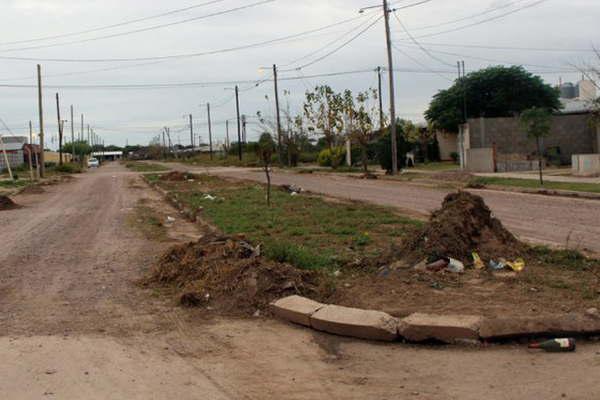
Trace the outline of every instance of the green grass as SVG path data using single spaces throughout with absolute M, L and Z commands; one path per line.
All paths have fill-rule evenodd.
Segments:
M 414 168 L 418 170 L 429 171 L 446 171 L 459 170 L 461 166 L 451 161 L 449 162 L 433 162 L 421 164 L 417 164 Z
M 221 153 L 215 153 L 211 159 L 209 154 L 200 154 L 189 158 L 173 159 L 167 161 L 178 162 L 190 165 L 192 165 L 222 167 L 256 167 L 261 165 L 257 157 L 254 153 L 244 153 L 241 162 L 237 155 L 230 155 L 226 156 Z
M 12 189 L 13 188 L 20 188 L 29 185 L 31 182 L 29 180 L 21 179 L 13 180 L 7 179 L 5 180 L 0 180 L 0 187 Z
M 133 162 L 127 162 L 125 165 L 127 168 L 137 172 L 156 172 L 167 171 L 171 169 L 162 165 L 153 163 Z
M 306 195 L 292 196 L 285 191 L 273 188 L 271 209 L 266 206 L 264 186 L 256 184 L 226 181 L 219 178 L 202 175 L 197 175 L 194 182 L 160 182 L 162 186 L 178 193 L 178 198 L 193 209 L 202 209 L 202 215 L 226 234 L 242 234 L 254 243 L 262 243 L 265 254 L 270 258 L 306 269 L 321 269 L 338 267 L 359 258 L 379 255 L 393 243 L 398 243 L 410 229 L 421 225 L 421 222 L 397 215 L 391 209 L 359 203 L 339 203 L 327 202 L 321 198 Z M 218 199 L 213 201 L 204 198 L 207 192 Z
M 479 185 L 493 185 L 513 187 L 546 190 L 559 190 L 594 193 L 600 193 L 600 184 L 569 182 L 552 182 L 546 181 L 542 187 L 538 180 L 530 179 L 507 178 L 495 177 L 475 177 L 469 184 L 470 186 Z

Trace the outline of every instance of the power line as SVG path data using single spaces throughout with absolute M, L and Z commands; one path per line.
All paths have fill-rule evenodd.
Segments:
M 453 67 L 455 65 L 453 65 L 438 57 L 434 55 L 419 43 L 408 30 L 404 24 L 400 19 L 396 13 L 395 11 L 393 14 L 396 19 L 403 29 L 406 34 L 407 34 L 414 44 L 418 46 L 423 52 L 431 58 L 439 62 L 444 65 Z
M 499 50 L 522 51 L 556 52 L 587 52 L 594 53 L 594 50 L 591 48 L 586 49 L 580 48 L 567 48 L 545 47 L 526 47 L 504 46 L 478 45 L 480 44 L 467 44 L 445 43 L 441 43 L 421 42 L 421 44 L 429 46 L 440 47 L 474 48 L 481 49 Z M 402 40 L 407 40 L 405 39 L 399 39 Z
M 211 55 L 220 54 L 261 47 L 298 38 L 323 31 L 333 27 L 339 26 L 364 17 L 362 14 L 360 16 L 347 19 L 323 26 L 294 34 L 255 43 L 227 48 L 208 51 L 175 55 L 146 57 L 128 58 L 109 58 L 87 59 L 53 58 L 20 57 L 12 56 L 0 56 L 2 60 L 24 61 L 47 62 L 82 63 L 126 62 L 152 61 L 190 58 Z
M 118 37 L 144 32 L 182 24 L 208 18 L 227 14 L 277 1 L 278 0 L 261 0 L 261 1 L 247 5 L 242 6 L 218 12 L 208 14 L 183 20 L 153 26 L 124 32 L 84 39 L 68 42 L 17 48 L 5 49 L 0 51 L 2 53 L 17 51 L 30 50 L 55 47 L 74 44 L 78 44 Z
M 226 1 L 227 0 L 214 0 L 182 8 L 161 13 L 146 17 L 129 20 L 119 23 L 73 32 L 62 34 L 31 39 L 0 43 L 0 46 L 28 43 L 50 40 L 80 35 L 114 28 L 145 21 L 188 11 L 209 5 Z
M 398 47 L 393 43 L 392 44 L 393 48 L 411 60 L 425 69 L 441 77 L 446 80 L 451 81 L 453 80 L 451 79 L 439 72 L 433 70 L 428 66 L 426 64 L 422 63 L 417 59 L 413 57 L 408 53 Z
M 458 31 L 500 19 L 513 14 L 536 6 L 548 1 L 549 0 L 538 0 L 526 5 L 518 8 L 499 15 L 482 20 L 450 29 L 427 34 L 420 35 L 415 37 L 417 39 L 429 37 L 438 36 L 444 34 Z
M 380 16 L 374 21 L 354 35 L 348 40 L 324 55 L 308 63 L 302 65 L 296 68 L 286 70 L 282 70 L 282 72 L 304 69 L 305 68 L 313 65 L 329 57 L 348 45 L 361 36 L 377 23 L 384 17 Z

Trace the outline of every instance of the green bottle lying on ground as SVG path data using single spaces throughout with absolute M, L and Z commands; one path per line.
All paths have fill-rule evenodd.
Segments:
M 544 350 L 548 352 L 572 352 L 576 350 L 576 343 L 575 339 L 569 338 L 565 338 L 561 339 L 554 339 L 538 343 L 533 343 L 529 345 L 529 349 L 540 349 Z

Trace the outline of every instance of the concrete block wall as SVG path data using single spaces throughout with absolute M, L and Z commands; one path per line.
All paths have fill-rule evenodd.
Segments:
M 495 146 L 499 155 L 517 153 L 525 155 L 532 155 L 536 153 L 536 144 L 534 139 L 530 139 L 520 126 L 518 118 L 481 118 L 469 120 L 470 148 L 487 148 Z M 573 154 L 585 154 L 594 153 L 598 141 L 596 129 L 590 123 L 590 116 L 586 114 L 576 114 L 572 115 L 565 115 L 553 116 L 550 135 L 543 139 L 543 150 L 559 146 L 561 152 L 562 162 L 569 163 Z

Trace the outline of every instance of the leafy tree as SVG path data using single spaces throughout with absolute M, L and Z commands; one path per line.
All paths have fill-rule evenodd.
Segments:
M 368 172 L 368 149 L 369 145 L 376 137 L 378 133 L 375 129 L 375 123 L 378 123 L 378 110 L 376 104 L 378 97 L 377 91 L 372 88 L 364 92 L 358 93 L 355 100 L 352 97 L 350 92 L 346 93 L 347 97 L 345 102 L 349 116 L 350 124 L 350 137 L 360 146 L 361 152 L 361 160 L 364 172 Z
M 466 98 L 467 118 L 490 117 L 511 117 L 533 107 L 544 108 L 551 111 L 555 111 L 561 108 L 558 91 L 546 83 L 538 76 L 533 75 L 520 66 L 505 67 L 501 66 L 492 66 L 469 74 L 455 82 L 453 86 L 445 90 L 439 91 L 434 97 L 425 115 L 428 121 L 433 123 L 435 128 L 451 132 L 457 132 L 459 125 L 464 122 L 464 103 Z
M 381 167 L 387 171 L 388 173 L 392 171 L 392 154 L 391 149 L 390 130 L 385 128 L 383 134 L 379 133 L 379 139 L 377 143 L 377 156 Z M 402 120 L 398 121 L 396 133 L 397 137 L 397 146 L 398 150 L 397 155 L 398 167 L 403 169 L 406 165 L 406 153 L 411 150 L 410 144 L 406 141 L 403 129 L 404 125 Z
M 551 127 L 551 120 L 552 114 L 546 109 L 534 107 L 523 112 L 520 117 L 520 121 L 521 125 L 529 137 L 536 140 L 538 160 L 540 184 L 543 185 L 543 155 L 541 147 L 541 139 L 549 135 Z
M 345 95 L 335 92 L 330 86 L 325 85 L 318 86 L 311 92 L 307 91 L 304 106 L 304 114 L 309 123 L 308 131 L 323 134 L 325 140 L 329 149 L 332 149 L 339 144 L 344 128 Z
M 272 156 L 276 149 L 276 145 L 271 135 L 267 132 L 262 134 L 256 147 L 256 153 L 263 166 L 266 175 L 267 181 L 267 204 L 270 208 L 271 204 L 271 181 L 270 170 L 272 162 Z

